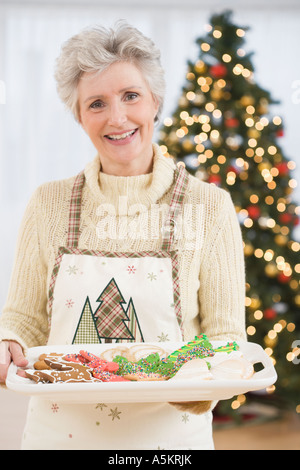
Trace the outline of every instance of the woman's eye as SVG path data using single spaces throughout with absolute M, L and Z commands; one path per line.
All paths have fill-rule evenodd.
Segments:
M 103 107 L 103 103 L 100 101 L 98 100 L 94 102 L 90 105 L 90 108 L 94 109 L 98 109 Z
M 135 99 L 139 96 L 138 95 L 137 93 L 130 92 L 129 94 L 128 92 L 125 98 L 126 100 L 130 101 Z

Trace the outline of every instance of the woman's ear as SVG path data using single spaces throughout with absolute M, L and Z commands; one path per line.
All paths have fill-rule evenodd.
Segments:
M 81 116 L 80 107 L 78 102 L 77 100 L 76 107 L 76 116 L 75 116 L 77 121 L 81 126 L 84 130 L 84 127 Z
M 158 121 L 158 117 L 157 117 L 159 109 L 159 102 L 156 96 L 152 95 L 154 103 L 154 111 L 155 109 L 154 116 L 154 122 L 157 122 Z

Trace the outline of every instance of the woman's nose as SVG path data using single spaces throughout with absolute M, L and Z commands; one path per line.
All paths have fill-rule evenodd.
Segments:
M 110 107 L 109 111 L 108 124 L 115 127 L 120 127 L 126 123 L 127 119 L 127 117 L 124 109 L 122 105 L 123 104 L 112 104 Z

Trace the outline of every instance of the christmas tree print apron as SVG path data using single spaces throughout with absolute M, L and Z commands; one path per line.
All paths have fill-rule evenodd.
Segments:
M 78 248 L 80 234 L 81 195 L 85 179 L 83 171 L 76 178 L 71 197 L 67 247 L 60 247 L 53 271 L 49 291 L 50 331 L 48 345 L 52 345 L 55 353 L 55 345 L 72 344 L 173 341 L 183 341 L 177 252 L 172 250 L 176 221 L 181 209 L 189 174 L 181 167 L 175 170 L 175 182 L 168 214 L 164 226 L 161 251 L 131 253 L 107 252 Z M 213 449 L 211 411 L 199 416 L 180 411 L 168 403 L 148 403 L 126 404 L 120 403 L 68 404 L 32 397 L 29 406 L 27 420 L 22 443 L 22 449 L 113 449 L 117 450 L 142 449 Z

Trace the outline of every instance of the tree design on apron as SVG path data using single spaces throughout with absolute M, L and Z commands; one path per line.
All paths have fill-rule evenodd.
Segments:
M 78 247 L 80 232 L 81 199 L 85 179 L 84 172 L 79 173 L 74 182 L 70 205 L 67 245 L 59 248 L 49 286 L 49 318 L 50 332 L 47 344 L 91 344 L 107 342 L 140 342 L 159 341 L 163 338 L 181 340 L 183 336 L 180 296 L 179 267 L 177 251 L 173 247 L 176 220 L 181 210 L 185 192 L 188 184 L 188 175 L 183 167 L 178 167 L 174 174 L 174 186 L 171 196 L 168 216 L 163 222 L 161 248 L 155 251 L 119 252 L 108 252 Z M 70 266 L 73 274 L 80 271 L 82 278 L 70 277 Z M 128 278 L 128 273 L 138 273 L 138 279 Z M 129 260 L 135 260 L 133 265 L 128 266 Z M 153 311 L 156 315 L 155 323 L 153 319 Z
M 125 340 L 130 341 L 135 341 L 137 330 L 139 331 L 139 340 L 143 341 L 143 336 L 141 332 L 132 299 L 131 297 L 126 311 L 122 305 L 126 303 L 114 278 L 113 277 L 109 283 L 102 292 L 97 300 L 100 304 L 95 313 L 96 323 L 99 337 L 104 339 L 106 343 L 109 342 L 113 339 L 118 341 Z
M 74 344 L 81 344 L 85 343 L 88 339 L 88 343 L 95 344 L 101 342 L 98 334 L 90 302 L 89 297 L 87 297 L 86 301 L 83 308 L 77 328 L 72 342 Z M 88 334 L 88 338 L 87 337 Z
M 130 298 L 126 311 L 123 305 L 127 303 L 126 302 L 114 278 L 113 277 L 96 300 L 100 303 L 94 314 L 88 296 L 87 298 L 79 320 L 75 335 L 74 334 L 73 343 L 78 344 L 85 342 L 94 343 L 102 342 L 109 343 L 113 341 L 119 342 L 124 341 L 144 341 L 132 299 Z

